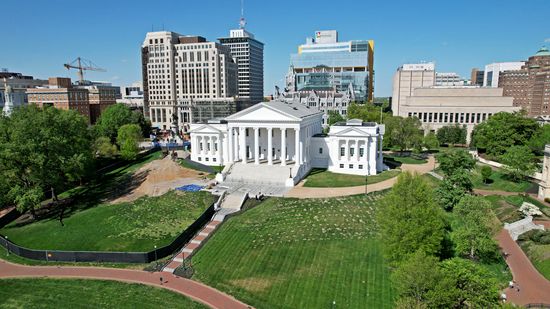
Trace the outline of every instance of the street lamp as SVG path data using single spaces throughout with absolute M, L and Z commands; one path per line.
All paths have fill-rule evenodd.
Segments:
M 8 257 L 10 253 L 9 245 L 8 236 L 5 236 L 6 241 L 7 255 Z
M 154 245 L 155 259 L 156 262 L 157 260 L 157 247 L 158 246 Z

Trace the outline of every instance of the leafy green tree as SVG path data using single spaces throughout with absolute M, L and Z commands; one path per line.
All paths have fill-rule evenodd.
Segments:
M 477 125 L 472 134 L 472 145 L 478 148 L 481 152 L 485 152 L 489 155 L 494 156 L 499 156 L 505 153 L 508 148 L 515 145 L 525 145 L 540 129 L 538 123 L 532 118 L 526 117 L 525 113 L 521 112 L 511 113 L 501 112 L 495 114 L 487 120 Z
M 531 138 L 528 143 L 528 145 L 531 149 L 533 151 L 537 153 L 542 155 L 546 144 L 550 144 L 550 125 L 542 125 L 537 131 Z
M 453 258 L 440 263 L 442 278 L 429 295 L 428 303 L 430 308 L 494 308 L 498 306 L 499 298 L 499 290 L 497 281 L 487 270 L 478 264 L 466 259 L 457 258 Z
M 138 143 L 142 135 L 140 127 L 136 124 L 127 124 L 120 127 L 118 131 L 117 142 L 120 148 L 120 153 L 122 158 L 126 160 L 133 160 L 138 156 L 139 150 Z
M 371 103 L 366 103 L 360 104 L 353 101 L 348 107 L 346 115 L 348 119 L 361 119 L 366 122 L 375 122 L 379 123 L 385 121 L 386 117 L 392 115 L 383 111 L 387 107 L 388 103 L 384 102 L 380 107 Z
M 401 152 L 411 149 L 416 148 L 422 144 L 423 134 L 421 128 L 421 124 L 419 119 L 415 117 L 393 117 L 392 124 L 391 126 L 386 128 L 391 130 L 389 136 L 390 141 L 392 145 L 400 149 Z
M 328 113 L 328 125 L 331 126 L 334 124 L 345 120 L 339 112 L 334 110 L 329 110 Z
M 483 165 L 481 168 L 481 173 L 482 179 L 485 184 L 487 184 L 487 183 L 490 178 L 492 174 L 492 169 L 491 167 L 487 165 Z
M 440 185 L 436 189 L 436 197 L 439 203 L 444 209 L 448 211 L 452 210 L 454 206 L 458 204 L 462 198 L 473 190 L 473 184 L 471 180 L 469 172 L 461 168 L 456 170 L 451 174 L 445 177 Z
M 149 119 L 145 119 L 144 115 L 142 112 L 138 111 L 132 111 L 131 121 L 130 123 L 139 125 L 143 137 L 148 137 L 151 132 L 151 123 Z
M 8 198 L 22 212 L 29 210 L 35 216 L 34 210 L 40 206 L 40 202 L 45 198 L 45 192 L 51 192 L 54 201 L 58 201 L 57 192 L 65 187 L 67 183 L 77 181 L 84 175 L 86 168 L 92 162 L 91 140 L 86 119 L 74 111 L 66 111 L 49 107 L 42 109 L 34 105 L 29 105 L 14 110 L 10 117 L 0 117 L 0 172 L 10 186 Z M 62 221 L 63 209 L 60 215 Z
M 385 255 L 392 263 L 397 263 L 407 258 L 410 254 L 420 250 L 429 255 L 437 254 L 440 250 L 444 234 L 444 215 L 442 209 L 436 204 L 431 187 L 419 175 L 406 172 L 401 174 L 390 192 L 381 200 L 377 215 L 377 220 L 380 227 L 380 234 L 385 243 Z
M 426 135 L 425 135 L 423 139 L 423 143 L 422 143 L 425 148 L 429 150 L 437 149 L 440 146 L 439 141 L 435 134 L 436 133 L 431 132 Z
M 534 163 L 535 157 L 528 146 L 516 146 L 511 147 L 502 155 L 500 160 L 505 166 L 505 170 L 512 179 L 519 180 L 533 174 L 537 168 L 536 164 Z
M 467 151 L 463 150 L 458 150 L 456 151 L 449 151 L 439 154 L 436 158 L 439 164 L 439 167 L 446 176 L 451 175 L 454 171 L 462 169 L 462 170 L 469 171 L 473 169 L 475 165 L 475 159 Z
M 458 144 L 466 144 L 467 130 L 465 126 L 454 125 L 445 126 L 440 128 L 437 132 L 437 137 L 440 143 L 451 145 Z
M 416 307 L 420 308 L 427 307 L 426 301 L 430 298 L 430 293 L 441 279 L 441 274 L 439 270 L 439 262 L 437 258 L 431 255 L 427 255 L 422 251 L 419 250 L 413 254 L 406 260 L 399 264 L 395 270 L 391 275 L 392 282 L 399 296 L 398 303 L 409 304 L 414 308 Z M 407 306 L 402 307 L 406 308 Z
M 94 141 L 93 148 L 96 155 L 108 158 L 111 158 L 117 155 L 118 151 L 116 145 L 113 145 L 108 137 L 104 137 L 102 136 L 100 137 L 99 137 Z
M 140 128 L 143 135 L 148 135 L 151 130 L 151 125 L 150 121 L 145 119 L 142 113 L 138 111 L 132 111 L 127 105 L 120 103 L 108 107 L 101 115 L 94 127 L 96 136 L 104 136 L 110 139 L 111 143 L 115 143 L 119 128 L 126 124 L 137 124 Z
M 497 220 L 488 201 L 481 197 L 466 195 L 461 200 L 455 207 L 453 211 L 453 218 L 451 237 L 456 246 L 455 252 L 459 255 L 474 260 L 484 259 L 491 260 L 498 256 L 498 246 L 494 238 L 494 236 L 498 230 L 499 226 L 495 223 Z

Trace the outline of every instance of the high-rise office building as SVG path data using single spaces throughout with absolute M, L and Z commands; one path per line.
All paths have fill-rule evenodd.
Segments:
M 550 52 L 546 47 L 542 47 L 535 55 L 531 56 L 519 70 L 512 70 L 501 72 L 500 75 L 498 86 L 504 89 L 504 95 L 514 97 L 514 106 L 518 106 L 527 111 L 530 116 L 535 116 L 550 115 Z
M 142 65 L 144 100 L 144 112 L 151 120 L 153 127 L 168 130 L 174 122 L 185 131 L 191 122 L 202 121 L 206 118 L 224 117 L 236 112 L 237 80 L 237 66 L 230 53 L 229 47 L 213 42 L 208 42 L 205 38 L 198 36 L 184 36 L 174 32 L 161 31 L 147 33 L 142 46 Z
M 466 85 L 466 81 L 463 80 L 457 73 L 453 72 L 436 72 L 436 76 L 435 83 L 436 86 L 462 86 Z
M 287 77 L 287 91 L 299 91 L 318 90 L 322 91 L 333 90 L 340 93 L 352 90 L 356 101 L 373 101 L 374 71 L 373 65 L 374 53 L 374 40 L 356 40 L 344 42 L 338 41 L 338 34 L 336 30 L 327 31 L 317 31 L 314 38 L 307 38 L 306 44 L 300 45 L 296 54 L 292 54 L 289 73 Z
M 243 18 L 241 18 L 240 28 L 231 30 L 228 38 L 218 38 L 221 44 L 230 48 L 231 56 L 235 59 L 238 70 L 238 95 L 239 99 L 251 102 L 253 104 L 263 101 L 264 90 L 263 67 L 263 52 L 264 44 L 256 39 L 253 34 L 244 29 L 245 23 Z
M 517 62 L 506 62 L 492 63 L 485 66 L 483 81 L 483 87 L 500 87 L 499 82 L 499 77 L 501 72 L 509 70 L 519 70 L 523 66 L 525 62 L 521 61 Z
M 400 115 L 400 107 L 405 101 L 406 97 L 412 96 L 415 88 L 429 87 L 434 85 L 436 76 L 435 69 L 435 63 L 431 62 L 426 63 L 410 64 L 405 64 L 398 68 L 398 69 L 394 75 L 393 82 L 392 109 L 394 116 Z

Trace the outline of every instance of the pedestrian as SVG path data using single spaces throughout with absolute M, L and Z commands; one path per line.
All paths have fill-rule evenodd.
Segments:
M 514 281 L 510 281 L 509 284 L 509 288 L 514 288 Z
M 518 294 L 520 292 L 520 288 L 519 285 L 516 285 L 517 290 Z
M 160 284 L 163 285 L 163 277 L 160 277 Z

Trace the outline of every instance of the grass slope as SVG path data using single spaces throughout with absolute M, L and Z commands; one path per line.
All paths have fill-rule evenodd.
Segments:
M 394 295 L 389 279 L 389 271 L 381 253 L 381 243 L 376 237 L 376 228 L 373 216 L 375 205 L 381 194 L 371 194 L 366 197 L 364 195 L 329 199 L 288 199 L 272 198 L 225 223 L 193 258 L 196 272 L 194 278 L 226 292 L 258 308 L 330 308 L 334 300 L 337 308 L 393 308 Z
M 477 165 L 472 174 L 471 178 L 474 185 L 474 188 L 478 189 L 489 190 L 494 190 L 512 192 L 525 192 L 529 190 L 534 184 L 528 181 L 524 180 L 517 182 L 508 179 L 502 171 L 498 170 L 494 170 L 487 184 L 484 183 L 481 174 L 481 166 Z
M 387 159 L 391 161 L 395 161 L 404 164 L 422 164 L 427 163 L 427 160 L 415 155 L 404 155 L 402 156 L 398 154 L 390 155 L 388 154 L 384 154 L 384 159 Z
M 64 227 L 55 218 L 47 219 L 24 225 L 11 224 L 0 230 L 0 234 L 8 236 L 10 240 L 22 246 L 36 249 L 98 251 L 122 251 L 145 252 L 153 249 L 155 244 L 160 247 L 168 244 L 200 215 L 214 201 L 213 196 L 206 192 L 187 193 L 171 191 L 160 197 L 144 197 L 130 203 L 106 204 L 84 210 L 73 214 L 64 220 Z
M 0 308 L 7 308 L 191 308 L 208 308 L 181 295 L 167 290 L 139 284 L 132 284 L 112 281 L 71 279 L 6 279 L 0 281 Z
M 385 171 L 376 175 L 366 177 L 365 176 L 336 173 L 330 172 L 325 169 L 313 169 L 307 177 L 307 181 L 304 183 L 304 187 L 340 187 L 363 186 L 365 185 L 365 178 L 367 179 L 367 184 L 372 184 L 386 180 L 397 176 L 400 172 L 400 170 L 391 170 Z

